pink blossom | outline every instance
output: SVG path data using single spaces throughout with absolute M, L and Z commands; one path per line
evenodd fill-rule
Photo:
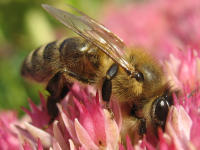
M 165 16 L 169 23 L 169 30 L 173 36 L 180 40 L 183 45 L 192 47 L 193 48 L 200 48 L 199 42 L 200 37 L 200 33 L 199 29 L 200 21 L 199 16 L 200 18 L 200 2 L 197 0 L 191 0 L 193 1 L 187 0 L 176 0 L 174 1 L 168 0 L 163 2 L 162 10 L 163 10 Z
M 18 137 L 13 126 L 14 126 L 14 125 L 17 121 L 17 116 L 15 112 L 11 111 L 6 111 L 4 112 L 0 112 L 0 149 L 3 150 L 8 150 L 19 149 L 20 147 L 20 140 L 19 142 Z
M 192 88 L 196 87 L 198 82 L 199 82 L 200 77 L 199 66 L 199 60 L 200 60 L 199 56 L 198 51 L 188 48 L 187 50 L 183 51 L 179 51 L 175 54 L 171 54 L 169 55 L 169 59 L 165 61 L 165 66 L 166 76 L 168 79 L 172 88 L 177 90 L 178 89 L 183 89 L 184 85 L 188 85 Z
M 62 149 L 95 149 L 116 149 L 119 147 L 120 137 L 120 132 L 121 118 L 119 107 L 117 103 L 113 102 L 111 107 L 113 108 L 113 112 L 116 112 L 115 121 L 111 113 L 107 110 L 102 107 L 103 106 L 100 102 L 98 92 L 96 96 L 95 96 L 86 89 L 81 89 L 76 83 L 71 90 L 70 94 L 63 100 L 62 104 L 59 104 L 58 106 L 60 114 L 59 120 L 56 120 L 51 127 L 45 129 L 43 125 L 41 129 L 41 127 L 30 123 L 25 123 L 25 127 L 18 126 L 18 129 L 23 137 L 26 149 L 32 148 L 33 149 L 38 147 L 37 139 L 40 139 L 41 143 L 45 148 Z M 37 122 L 38 118 L 45 115 L 41 112 L 45 113 L 45 107 L 43 107 L 40 113 L 35 113 L 33 110 L 28 112 L 32 119 L 32 123 Z M 37 107 L 32 107 L 31 109 L 37 110 Z M 31 144 L 27 144 L 28 140 Z M 41 96 L 42 100 L 44 98 Z M 33 105 L 31 102 L 31 106 Z
M 41 93 L 40 94 L 40 98 L 41 104 L 38 108 L 30 99 L 29 101 L 29 105 L 31 109 L 31 111 L 30 111 L 27 109 L 22 107 L 22 108 L 31 118 L 33 126 L 34 125 L 41 128 L 48 124 L 48 123 L 50 119 L 50 118 L 47 111 L 45 99 Z
M 181 98 L 175 98 L 175 105 L 170 108 L 169 114 L 167 119 L 165 132 L 159 130 L 159 140 L 155 147 L 145 137 L 133 146 L 129 137 L 126 140 L 126 146 L 121 142 L 120 137 L 121 116 L 118 112 L 114 119 L 109 111 L 103 108 L 101 102 L 100 104 L 98 93 L 95 97 L 88 89 L 83 89 L 75 83 L 71 92 L 67 96 L 62 103 L 58 105 L 60 116 L 58 120 L 54 121 L 53 125 L 48 128 L 37 126 L 27 122 L 22 122 L 16 126 L 18 130 L 18 134 L 19 140 L 16 139 L 20 147 L 21 143 L 24 150 L 35 150 L 33 149 L 41 150 L 50 148 L 54 150 L 71 149 L 71 150 L 82 149 L 86 150 L 89 149 L 99 149 L 142 150 L 147 148 L 150 150 L 156 150 L 157 147 L 162 150 L 176 150 L 181 149 L 185 150 L 188 149 L 192 150 L 199 147 L 199 132 L 200 128 L 199 123 L 200 92 L 197 90 L 191 97 L 191 91 L 188 87 L 184 87 L 186 95 Z M 113 103 L 112 107 L 115 112 L 119 111 L 118 104 Z M 29 116 L 33 116 L 31 113 L 35 114 L 36 116 L 31 118 L 33 123 L 36 118 L 37 114 L 30 110 Z M 6 130 L 5 133 L 9 133 L 16 138 L 18 136 L 12 131 Z M 7 124 L 13 121 L 8 116 Z M 46 114 L 44 106 L 39 115 L 41 115 L 43 108 Z M 4 146 L 12 146 L 10 145 L 4 143 Z
M 116 6 L 110 5 L 112 6 L 108 7 L 104 14 L 104 24 L 125 41 L 126 44 L 130 46 L 138 46 L 143 48 L 149 51 L 160 59 L 162 58 L 166 58 L 171 52 L 176 53 L 177 49 L 184 49 L 188 46 L 196 49 L 200 48 L 199 44 L 200 34 L 199 26 L 200 24 L 200 1 L 196 0 L 172 0 L 155 0 L 153 1 L 144 2 L 136 3 L 129 3 L 124 6 L 119 8 Z
M 190 147 L 192 144 L 190 141 L 190 134 L 192 125 L 192 121 L 191 119 L 182 106 L 174 107 L 173 105 L 170 110 L 170 111 L 167 123 L 166 124 L 166 131 L 165 136 L 168 136 L 167 141 L 171 148 L 171 145 L 173 145 L 174 149 L 190 149 Z
M 68 131 L 68 137 L 65 136 L 67 135 L 62 135 L 63 139 L 71 139 L 71 143 L 72 145 L 72 141 L 75 147 L 81 147 L 85 149 L 97 149 L 100 147 L 108 147 L 112 149 L 116 149 L 118 146 L 119 138 L 120 140 L 119 134 L 119 130 L 118 126 L 114 120 L 112 118 L 111 113 L 106 110 L 102 108 L 100 103 L 99 101 L 98 94 L 93 98 L 91 100 L 87 100 L 89 99 L 88 94 L 78 89 L 81 88 L 75 85 L 73 90 L 74 94 L 74 95 L 78 95 L 80 96 L 82 95 L 81 101 L 76 98 L 70 99 L 68 99 L 68 103 L 70 103 L 70 100 L 73 100 L 73 105 L 67 105 L 67 108 L 65 109 L 60 106 L 59 107 L 63 124 L 61 130 L 65 130 Z M 62 131 L 59 131 L 59 124 L 55 123 L 53 127 L 57 129 L 57 133 Z M 65 149 L 68 144 L 70 143 L 66 142 L 65 143 Z M 66 112 L 64 110 L 70 110 Z M 78 110 L 75 113 L 74 110 Z M 79 91 L 79 93 L 76 92 Z M 115 137 L 115 139 L 112 138 Z

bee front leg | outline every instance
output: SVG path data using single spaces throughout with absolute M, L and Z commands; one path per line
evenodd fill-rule
M 132 105 L 134 106 L 132 106 L 130 115 L 138 119 L 139 123 L 138 130 L 138 134 L 140 135 L 141 139 L 145 133 L 146 135 L 146 119 L 141 116 L 140 113 L 141 108 L 138 106 L 134 104 Z
M 71 85 L 67 82 L 66 81 L 63 75 L 63 73 L 59 72 L 57 73 L 56 73 L 52 79 L 48 82 L 46 89 L 50 94 L 50 95 L 47 100 L 47 107 L 48 113 L 51 117 L 50 121 L 49 122 L 50 125 L 58 115 L 58 109 L 56 105 L 56 103 L 60 102 L 65 96 L 69 91 L 69 86 Z
M 102 90 L 102 97 L 103 101 L 108 102 L 110 101 L 110 99 L 112 91 L 112 81 L 111 81 L 116 74 L 117 74 L 118 70 L 118 66 L 117 64 L 113 64 L 108 70 L 106 74 L 106 76 L 103 83 Z
M 145 133 L 146 135 L 146 120 L 143 118 L 139 119 L 140 123 L 139 124 L 139 128 L 138 126 L 139 130 L 138 129 L 139 133 L 139 134 L 142 138 Z

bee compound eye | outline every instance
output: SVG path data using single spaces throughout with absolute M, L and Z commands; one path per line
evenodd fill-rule
M 137 72 L 134 74 L 134 78 L 139 82 L 143 82 L 144 80 L 144 78 L 143 73 L 139 72 Z
M 168 101 L 162 97 L 160 97 L 156 99 L 153 105 L 153 120 L 154 120 L 156 125 L 161 126 L 163 129 L 167 118 L 167 117 L 170 105 Z

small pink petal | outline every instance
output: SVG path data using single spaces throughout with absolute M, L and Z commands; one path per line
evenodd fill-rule
M 88 150 L 83 147 L 80 147 L 79 150 Z
M 81 144 L 85 149 L 98 150 L 99 148 L 95 144 L 87 132 L 79 122 L 76 118 L 75 120 L 75 124 L 74 122 L 75 126 L 75 128 L 77 136 Z
M 146 139 L 145 137 L 142 142 L 142 144 L 147 148 L 145 149 L 152 150 L 156 150 L 155 147 L 152 146 Z
M 126 138 L 126 142 L 127 150 L 133 150 L 133 147 L 130 139 L 128 135 Z
M 38 150 L 43 150 L 43 149 L 40 139 L 38 139 Z
M 92 120 L 91 121 L 93 122 L 91 122 L 93 126 L 94 130 L 95 138 L 94 140 L 97 145 L 101 144 L 99 145 L 102 145 L 100 146 L 105 145 L 106 141 L 105 124 L 104 125 L 105 119 L 105 118 L 101 105 L 100 107 L 100 103 L 95 103 L 95 99 L 92 99 L 92 101 L 90 105 L 88 105 L 87 109 L 89 112 L 90 116 Z M 88 129 L 86 127 L 82 124 L 84 127 L 84 128 Z
M 23 145 L 23 149 L 26 150 L 33 150 L 29 143 L 27 142 L 26 141 Z
M 41 105 L 43 109 L 47 109 L 46 106 L 46 100 L 42 93 L 39 92 L 40 99 Z
M 58 106 L 59 111 L 61 115 L 61 117 L 67 130 L 72 138 L 76 143 L 78 143 L 78 139 L 77 138 L 75 129 L 73 125 L 73 122 L 70 120 L 69 119 L 65 113 L 64 113 L 61 105 L 60 104 L 56 105 Z
M 94 123 L 92 119 L 92 115 L 88 112 L 89 110 L 75 98 L 74 97 L 74 101 L 76 105 L 79 109 L 80 115 L 78 119 L 81 124 L 87 131 L 90 136 L 95 143 L 98 143 L 94 140 L 96 140 L 96 136 L 94 127 Z
M 190 138 L 190 133 L 192 125 L 192 121 L 188 114 L 187 113 L 182 106 L 180 106 L 177 108 L 173 106 L 170 109 L 169 113 L 171 113 L 171 117 L 170 121 L 177 134 L 181 135 L 182 137 L 187 139 L 188 141 Z
M 50 116 L 48 114 L 45 101 L 44 102 L 44 98 L 41 94 L 40 96 L 42 104 L 42 106 L 41 104 L 42 108 L 38 106 L 36 106 L 29 98 L 29 105 L 31 109 L 32 110 L 29 110 L 23 107 L 22 108 L 24 111 L 25 112 L 31 117 L 32 123 L 34 125 L 38 127 L 42 128 L 47 125 L 50 119 Z
M 188 143 L 190 139 L 190 132 L 192 125 L 192 121 L 182 106 L 178 106 L 178 108 L 177 108 L 174 106 L 172 106 L 169 111 L 169 115 L 166 124 L 166 129 L 165 129 L 167 134 L 169 134 L 172 139 L 173 144 L 176 149 L 187 149 L 189 145 L 188 144 Z
M 165 138 L 163 133 L 161 129 L 159 127 L 158 131 L 159 139 L 159 149 L 164 150 L 168 150 L 170 147 L 171 149 L 171 147 L 173 144 L 174 143 L 170 143 L 166 142 L 166 138 Z M 173 150 L 174 149 L 172 149 L 172 150 Z
M 118 125 L 119 130 L 121 130 L 122 122 L 122 116 L 120 107 L 119 103 L 115 100 L 112 100 L 111 103 L 111 107 L 114 114 L 115 120 Z
M 146 148 L 143 148 L 139 145 L 135 145 L 133 150 L 146 150 Z M 149 149 L 148 148 L 148 150 L 149 150 Z M 162 150 L 163 150 L 163 149 L 162 148 Z
M 119 150 L 125 150 L 124 146 L 121 144 L 119 144 Z
M 17 113 L 13 111 L 1 111 L 0 114 L 0 121 L 7 126 L 8 126 L 12 123 L 15 123 L 17 120 Z
M 37 106 L 35 105 L 31 99 L 28 99 L 29 103 L 29 105 L 33 113 L 39 112 L 39 110 Z
M 36 140 L 37 139 L 39 138 L 41 141 L 42 145 L 46 148 L 51 147 L 52 143 L 52 136 L 46 132 L 28 123 L 25 123 L 26 128 Z
M 31 143 L 36 143 L 36 141 L 32 135 L 25 129 L 21 128 L 21 127 L 16 125 L 16 127 L 19 132 L 19 141 L 20 139 L 23 144 L 23 142 L 26 143 L 26 141 L 31 141 Z
M 72 140 L 70 139 L 69 138 L 70 150 L 76 150 L 76 148 Z
M 61 149 L 60 145 L 59 144 L 59 143 L 54 140 L 53 145 L 53 150 L 62 150 L 64 149 Z
M 63 136 L 63 134 L 60 130 L 58 125 L 58 121 L 54 121 L 53 126 L 53 133 L 55 138 L 58 142 L 61 148 L 64 149 L 68 149 L 68 147 Z
M 171 125 L 172 124 L 169 124 L 167 125 L 166 126 L 167 130 L 166 128 L 167 131 L 166 132 L 171 136 L 173 144 L 174 144 L 176 149 L 179 150 L 180 148 L 180 150 L 185 148 L 186 147 L 182 144 L 185 144 L 181 142 L 181 138 L 180 140 L 177 134 Z
M 112 147 L 112 149 L 118 149 L 119 144 L 120 140 L 119 129 L 115 121 L 112 117 L 110 113 L 111 112 L 109 112 L 106 110 L 104 110 L 105 120 L 105 124 L 106 140 L 107 142 L 105 143 L 109 143 Z
M 188 141 L 190 138 L 190 134 L 192 125 L 192 121 L 190 117 L 187 112 L 186 112 L 182 106 L 180 106 L 179 111 L 179 116 L 180 114 L 179 120 L 180 118 L 180 123 L 182 123 L 182 125 L 179 124 L 181 128 L 180 130 L 182 130 L 180 132 L 184 133 Z

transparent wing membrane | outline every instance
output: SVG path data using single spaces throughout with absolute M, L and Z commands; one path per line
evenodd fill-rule
M 131 74 L 134 72 L 134 67 L 129 64 L 124 58 L 123 55 L 123 51 L 125 47 L 125 45 L 121 39 L 114 34 L 101 24 L 96 21 L 77 9 L 70 6 L 67 7 L 69 7 L 79 15 L 74 15 L 70 13 L 53 7 L 43 3 L 42 7 L 59 21 L 67 27 L 85 39 L 89 41 L 99 48 L 101 50 L 107 55 L 115 62 L 121 66 L 127 72 Z

